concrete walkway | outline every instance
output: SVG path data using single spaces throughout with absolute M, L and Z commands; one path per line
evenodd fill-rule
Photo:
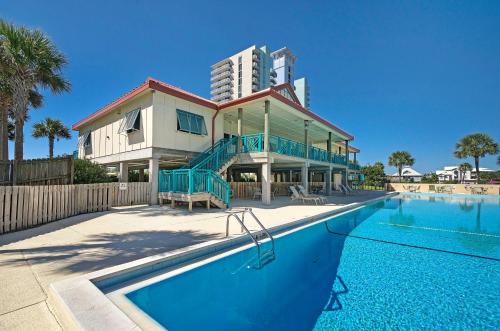
M 47 300 L 48 286 L 52 282 L 98 270 L 145 257 L 211 240 L 224 238 L 227 212 L 216 209 L 195 208 L 193 213 L 188 213 L 186 208 L 181 207 L 174 209 L 164 206 L 142 206 L 131 208 L 117 208 L 108 212 L 80 215 L 52 223 L 36 228 L 0 236 L 0 283 L 2 287 L 0 293 L 0 330 L 56 330 L 61 329 L 56 313 Z M 334 210 L 345 205 L 378 197 L 386 193 L 368 191 L 349 196 L 331 196 L 327 205 L 303 205 L 283 197 L 273 201 L 272 206 L 263 206 L 259 201 L 235 200 L 232 211 L 247 207 L 252 207 L 265 226 L 269 227 L 282 224 Z M 240 230 L 239 225 L 232 223 L 231 234 L 238 234 Z

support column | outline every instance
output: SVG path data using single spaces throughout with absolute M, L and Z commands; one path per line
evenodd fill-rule
M 271 203 L 271 164 L 268 160 L 268 162 L 262 163 L 262 175 L 261 173 L 262 181 L 262 203 L 266 205 L 270 205 Z
M 353 162 L 356 164 L 357 159 L 356 158 L 357 153 L 355 151 L 353 154 Z
M 153 158 L 149 160 L 149 181 L 152 185 L 151 186 L 151 197 L 150 201 L 151 205 L 155 205 L 158 204 L 158 197 L 159 165 L 159 160 L 155 158 Z M 172 204 L 174 204 L 173 200 L 172 199 Z
M 237 128 L 238 140 L 237 149 L 237 153 L 240 153 L 242 150 L 242 128 L 243 110 L 242 108 L 238 108 Z
M 292 182 L 293 180 L 293 170 L 289 170 L 289 182 Z
M 332 161 L 332 132 L 328 132 L 327 146 L 328 156 L 328 162 L 331 163 Z
M 128 182 L 128 163 L 126 162 L 120 162 L 119 167 L 119 182 Z
M 266 99 L 265 103 L 264 122 L 264 152 L 269 152 L 269 147 L 270 147 L 269 143 L 270 127 L 270 101 Z
M 325 175 L 325 179 L 326 191 L 325 189 L 326 195 L 331 195 L 332 181 L 332 168 L 330 167 L 327 171 Z
M 304 120 L 304 140 L 305 150 L 305 158 L 308 159 L 309 159 L 309 141 L 308 132 L 309 124 L 309 120 Z
M 142 168 L 138 170 L 139 174 L 138 178 L 139 177 L 138 181 L 140 182 L 144 182 L 144 168 Z
M 309 165 L 307 162 L 302 166 L 301 171 L 301 177 L 302 185 L 307 192 L 309 192 L 309 177 L 308 179 L 309 173 Z
M 348 182 L 349 166 L 349 140 L 345 140 L 345 149 L 346 167 L 345 176 L 344 185 L 347 186 L 348 186 Z

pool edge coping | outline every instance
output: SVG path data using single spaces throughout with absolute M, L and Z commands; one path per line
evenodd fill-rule
M 203 259 L 242 247 L 251 241 L 244 235 L 238 235 L 227 238 L 212 240 L 161 253 L 74 277 L 64 279 L 51 283 L 49 287 L 49 301 L 59 312 L 58 319 L 63 318 L 62 323 L 72 329 L 91 330 L 105 329 L 110 330 L 143 330 L 140 326 L 109 298 L 96 284 L 105 280 L 132 273 L 137 270 L 155 266 L 161 263 L 166 263 L 181 259 L 192 260 L 199 258 Z M 398 195 L 401 192 L 389 192 L 385 195 L 361 202 L 356 202 L 340 207 L 340 208 L 268 228 L 270 234 L 282 234 L 300 227 L 382 200 Z M 164 329 L 153 320 L 146 321 L 140 320 L 153 329 Z

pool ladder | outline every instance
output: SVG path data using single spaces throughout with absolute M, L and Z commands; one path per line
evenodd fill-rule
M 239 222 L 241 226 L 242 232 L 245 231 L 250 237 L 255 245 L 257 249 L 258 269 L 262 268 L 262 266 L 271 261 L 275 259 L 275 246 L 273 237 L 263 225 L 253 212 L 251 208 L 246 208 L 240 212 L 233 212 L 227 216 L 226 225 L 226 237 L 229 236 L 229 222 L 231 218 L 235 219 Z M 244 223 L 246 213 L 252 216 L 255 221 L 259 226 L 261 230 L 255 233 L 251 232 Z M 260 240 L 266 237 L 269 238 L 271 243 L 271 248 L 262 252 L 261 251 L 261 244 Z M 241 212 L 241 218 L 237 215 Z

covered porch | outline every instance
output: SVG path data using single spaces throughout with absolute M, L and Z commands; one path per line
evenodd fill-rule
M 230 184 L 235 198 L 251 198 L 251 191 L 260 192 L 262 202 L 269 205 L 275 195 L 288 195 L 288 186 L 300 183 L 311 192 L 316 192 L 329 195 L 338 188 L 339 184 L 349 185 L 349 180 L 357 180 L 359 168 L 356 158 L 359 150 L 349 145 L 354 137 L 301 106 L 294 98 L 293 92 L 286 88 L 277 93 L 260 97 L 254 96 L 247 101 L 229 102 L 221 107 L 221 112 L 224 119 L 224 134 L 225 138 L 238 137 L 237 149 L 239 156 L 236 162 L 222 174 Z

